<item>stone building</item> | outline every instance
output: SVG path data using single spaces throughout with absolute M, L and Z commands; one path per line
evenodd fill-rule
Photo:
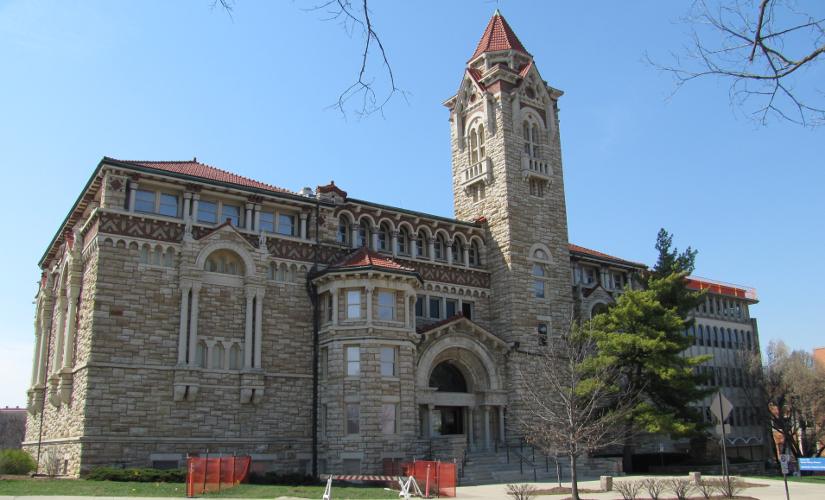
M 0 408 L 0 450 L 7 449 L 20 449 L 25 435 L 26 413 L 26 408 L 13 407 Z
M 624 286 L 633 286 L 644 266 L 569 244 L 557 112 L 562 92 L 546 84 L 532 58 L 499 13 L 494 14 L 463 72 L 456 94 L 445 102 L 450 118 L 455 219 L 354 199 L 333 182 L 297 193 L 230 173 L 196 161 L 127 161 L 103 157 L 41 259 L 42 276 L 36 302 L 36 341 L 25 448 L 58 456 L 63 473 L 73 475 L 100 464 L 176 466 L 187 453 L 251 453 L 258 468 L 337 472 L 379 472 L 388 461 L 426 456 L 461 457 L 467 449 L 480 452 L 518 438 L 519 390 L 507 361 L 511 352 L 536 348 L 578 314 L 597 312 Z

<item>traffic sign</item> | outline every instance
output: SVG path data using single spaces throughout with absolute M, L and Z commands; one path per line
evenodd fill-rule
M 732 403 L 720 392 L 712 400 L 710 408 L 714 416 L 716 416 L 719 422 L 724 422 L 729 416 L 733 409 Z
M 788 454 L 781 454 L 779 458 L 780 460 L 781 470 L 783 475 L 787 475 L 789 472 L 789 465 L 791 460 L 791 456 Z
M 805 471 L 825 471 L 825 458 L 799 458 L 798 461 L 800 470 Z

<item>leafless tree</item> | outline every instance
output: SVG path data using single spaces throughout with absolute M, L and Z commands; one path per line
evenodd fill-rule
M 625 424 L 639 400 L 637 389 L 628 387 L 619 371 L 609 366 L 595 368 L 588 363 L 596 348 L 594 340 L 577 324 L 560 335 L 549 338 L 547 344 L 532 351 L 520 351 L 516 356 L 514 365 L 524 399 L 522 412 L 517 414 L 517 422 L 527 441 L 547 454 L 562 453 L 570 459 L 572 498 L 577 500 L 579 496 L 577 484 L 577 459 L 582 455 L 623 443 L 625 436 Z
M 812 127 L 825 124 L 825 94 L 822 89 L 823 75 L 820 64 L 825 57 L 825 3 L 813 2 L 806 5 L 812 12 L 808 13 L 798 10 L 795 0 L 695 0 L 691 11 L 684 20 L 691 30 L 691 41 L 682 54 L 675 54 L 673 64 L 661 64 L 648 57 L 648 63 L 675 76 L 677 90 L 690 81 L 703 77 L 715 76 L 730 81 L 729 93 L 732 106 L 740 109 L 763 126 L 773 117 Z
M 758 359 L 751 358 L 745 362 L 752 384 L 746 384 L 745 390 L 754 401 L 765 402 L 760 409 L 762 413 L 761 417 L 769 422 L 772 431 L 782 436 L 783 445 L 787 451 L 797 457 L 806 457 L 817 456 L 825 450 L 825 374 L 821 367 L 816 367 L 810 354 L 804 351 L 792 351 L 781 341 L 771 341 L 766 352 L 766 364 L 762 366 Z
M 383 115 L 384 108 L 392 98 L 398 95 L 406 98 L 406 93 L 398 86 L 383 42 L 376 29 L 367 0 L 323 0 L 304 9 L 309 12 L 316 12 L 322 15 L 322 20 L 339 23 L 348 36 L 360 36 L 363 41 L 357 74 L 353 82 L 340 93 L 336 101 L 329 107 L 336 109 L 346 116 L 350 103 L 355 103 L 354 113 L 362 118 L 376 113 Z M 231 17 L 236 0 L 213 0 L 213 8 L 220 5 Z M 373 71 L 370 63 L 376 58 L 382 70 L 377 73 Z

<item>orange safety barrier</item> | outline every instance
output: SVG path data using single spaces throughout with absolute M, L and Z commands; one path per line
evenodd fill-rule
M 228 456 L 215 458 L 201 457 L 189 457 L 187 463 L 187 496 L 191 497 L 202 494 L 216 492 L 233 487 L 245 480 L 250 469 L 251 457 L 247 456 Z
M 457 475 L 456 464 L 448 462 L 428 461 L 414 461 L 401 465 L 405 476 L 414 476 L 419 486 L 428 498 L 433 496 L 444 497 L 455 497 L 456 493 Z

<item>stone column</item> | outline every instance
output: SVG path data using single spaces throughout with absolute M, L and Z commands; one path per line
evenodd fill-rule
M 468 429 L 467 429 L 470 448 L 473 449 L 475 445 L 474 424 L 474 407 L 467 407 L 468 423 Z
M 244 354 L 244 369 L 249 369 L 253 368 L 253 333 L 253 316 L 254 312 L 253 307 L 253 303 L 255 295 L 255 291 L 252 287 L 248 286 L 245 289 L 246 302 L 245 319 Z
M 186 364 L 188 347 L 187 344 L 187 334 L 189 330 L 189 295 L 191 288 L 191 283 L 185 283 L 181 285 L 181 302 L 178 349 L 178 365 L 182 366 Z
M 193 192 L 192 197 L 191 220 L 193 222 L 197 222 L 198 218 L 199 202 L 199 194 Z
M 139 187 L 138 182 L 133 180 L 128 180 L 130 189 L 129 194 L 129 203 L 128 201 L 129 212 L 135 212 L 135 207 L 136 193 Z
M 491 447 L 491 437 L 490 414 L 490 406 L 484 406 L 482 412 L 483 410 L 484 428 L 484 445 L 486 450 L 489 450 Z
M 504 405 L 498 407 L 499 425 L 499 442 L 506 443 L 505 430 L 505 423 L 504 416 L 505 418 L 504 409 Z
M 462 254 L 463 261 L 463 265 L 465 268 L 470 266 L 469 257 L 469 246 L 464 246 L 463 249 L 463 256 Z
M 431 438 L 433 437 L 433 415 L 434 405 L 430 404 L 427 407 L 426 413 L 427 433 L 426 437 Z
M 196 353 L 198 337 L 198 322 L 199 300 L 199 293 L 201 288 L 201 284 L 197 282 L 192 284 L 191 313 L 189 323 L 189 366 L 192 367 L 196 366 Z
M 50 309 L 51 305 L 50 296 L 47 294 L 42 308 L 40 332 L 41 330 L 41 341 L 39 347 L 38 367 L 37 380 L 37 385 L 41 387 L 45 386 L 47 374 L 46 369 L 49 348 L 48 343 L 49 332 L 51 328 L 51 313 Z
M 330 292 L 332 296 L 332 324 L 337 326 L 338 322 L 338 311 L 339 307 L 338 290 L 337 288 L 332 288 Z
M 378 231 L 380 231 L 380 227 L 377 231 L 372 231 L 372 229 L 368 235 L 370 239 L 370 245 L 372 249 L 377 250 L 379 247 L 379 235 Z
M 391 234 L 391 245 L 392 253 L 393 257 L 397 257 L 399 252 L 398 249 L 398 232 L 394 230 Z
M 34 324 L 35 330 L 36 343 L 33 356 L 31 379 L 30 386 L 37 386 L 39 366 L 41 346 L 43 342 L 42 327 L 41 317 L 42 313 L 42 307 L 38 307 L 37 310 Z
M 79 286 L 69 286 L 68 295 L 68 303 L 65 330 L 64 351 L 62 368 L 64 372 L 70 372 L 74 363 L 74 345 L 76 325 L 77 309 L 77 305 L 79 294 Z
M 263 302 L 265 291 L 262 287 L 257 290 L 255 315 L 256 313 L 255 330 L 254 334 L 255 336 L 254 363 L 255 368 L 262 369 L 261 359 L 262 347 L 262 318 Z
M 410 293 L 406 292 L 405 291 L 404 298 L 404 320 L 405 322 L 408 326 L 409 327 L 411 323 L 410 318 Z
M 252 229 L 253 216 L 252 215 L 254 205 L 251 203 L 245 203 L 245 213 L 244 228 L 249 231 L 253 230 Z
M 192 219 L 191 207 L 192 197 L 192 193 L 188 192 L 183 192 L 183 210 L 182 217 L 184 222 L 188 221 Z
M 304 240 L 307 239 L 307 226 L 308 214 L 303 212 L 301 213 L 300 214 L 300 238 Z
M 357 248 L 358 244 L 358 238 L 360 226 L 354 222 L 351 228 L 351 248 Z
M 66 305 L 66 291 L 61 289 L 61 286 L 57 302 L 57 323 L 55 331 L 56 338 L 55 342 L 54 359 L 54 363 L 52 367 L 52 373 L 57 373 L 62 365 L 63 345 L 64 337 L 63 333 L 65 326 L 65 318 L 64 309 Z
M 372 313 L 373 309 L 372 301 L 373 295 L 373 287 L 366 287 L 365 291 L 366 301 L 366 307 L 367 325 L 371 325 L 373 321 Z
M 411 246 L 410 251 L 411 257 L 414 259 L 418 257 L 418 239 L 416 238 L 411 238 L 409 242 Z
M 261 233 L 260 218 L 262 207 L 260 204 L 255 204 L 254 207 L 254 225 L 253 230 Z
M 446 246 L 447 260 L 448 265 L 452 265 L 453 263 L 453 250 L 452 246 L 455 242 L 446 242 L 447 248 Z
M 435 260 L 434 252 L 435 242 L 434 238 L 428 238 L 427 241 L 429 257 L 430 262 Z

